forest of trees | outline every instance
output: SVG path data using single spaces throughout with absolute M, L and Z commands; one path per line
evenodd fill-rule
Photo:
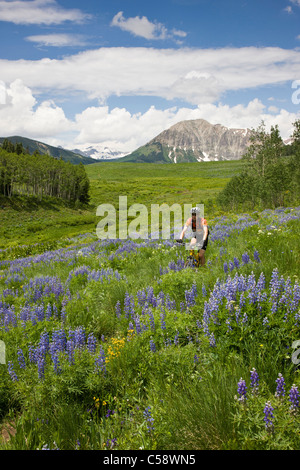
M 42 155 L 36 152 L 32 155 L 28 154 L 21 144 L 13 144 L 9 141 L 5 140 L 0 151 L 0 195 L 7 197 L 14 195 L 32 195 L 40 197 L 49 196 L 61 198 L 70 202 L 74 202 L 89 203 L 89 181 L 82 163 L 78 165 L 72 165 L 71 163 L 56 159 L 51 156 L 46 155 Z
M 242 157 L 245 161 L 245 167 L 240 175 L 233 177 L 224 189 L 219 195 L 218 202 L 221 206 L 235 210 L 242 208 L 273 208 L 288 205 L 299 204 L 300 200 L 300 119 L 293 123 L 294 129 L 292 136 L 292 144 L 288 145 L 284 145 L 277 126 L 272 126 L 269 133 L 266 132 L 265 125 L 263 121 L 251 138 L 251 143 L 246 154 Z

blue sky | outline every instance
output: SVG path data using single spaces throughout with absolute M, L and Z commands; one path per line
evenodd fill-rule
M 257 127 L 263 119 L 267 128 L 278 123 L 283 138 L 287 138 L 292 130 L 292 123 L 299 117 L 300 75 L 300 0 L 154 0 L 150 2 L 133 0 L 108 1 L 94 0 L 0 0 L 0 136 L 21 135 L 68 148 L 84 148 L 90 145 L 108 146 L 126 153 L 144 144 L 163 130 L 182 120 L 203 118 L 214 124 L 219 123 L 229 127 Z

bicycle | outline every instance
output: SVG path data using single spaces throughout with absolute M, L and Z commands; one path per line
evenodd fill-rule
M 198 268 L 200 265 L 200 258 L 198 254 L 198 247 L 196 248 L 192 247 L 194 248 L 190 248 L 188 257 L 187 258 L 184 264 L 184 268 L 190 267 L 193 268 Z M 183 244 L 183 241 L 181 239 L 177 239 L 176 242 L 182 244 Z M 196 256 L 195 254 L 196 251 Z

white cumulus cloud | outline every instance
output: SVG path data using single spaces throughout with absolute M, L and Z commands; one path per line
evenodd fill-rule
M 86 39 L 82 35 L 70 34 L 60 33 L 62 34 L 56 34 L 52 34 L 38 35 L 27 36 L 25 39 L 30 42 L 36 43 L 39 46 L 65 47 L 68 46 L 83 46 L 87 45 Z
M 228 91 L 251 89 L 261 86 L 280 84 L 299 79 L 300 67 L 300 50 L 287 50 L 275 47 L 258 48 L 254 47 L 211 49 L 192 49 L 186 48 L 176 49 L 132 48 L 112 47 L 85 51 L 74 55 L 65 56 L 61 59 L 21 60 L 0 60 L 1 80 L 10 83 L 21 76 L 25 85 L 29 87 L 36 93 L 51 90 L 54 95 L 59 92 L 70 97 L 74 92 L 82 92 L 92 99 L 98 99 L 102 104 L 110 96 L 155 96 L 166 99 L 179 99 L 189 104 L 196 105 L 207 102 L 216 102 Z
M 31 1 L 23 0 L 14 0 L 10 1 L 4 0 L 0 0 L 0 21 L 11 22 L 15 24 L 22 24 L 26 25 L 33 24 L 41 24 L 45 25 L 60 24 L 69 21 L 77 23 L 81 23 L 92 17 L 91 15 L 83 13 L 78 9 L 66 9 L 59 6 L 56 0 L 29 0 Z
M 164 110 L 160 110 L 152 106 L 144 113 L 132 114 L 124 108 L 115 108 L 111 110 L 106 106 L 100 107 L 89 107 L 81 113 L 76 115 L 76 128 L 78 133 L 75 140 L 77 147 L 101 143 L 111 148 L 126 152 L 132 151 L 151 140 L 164 130 L 181 121 L 199 119 L 204 119 L 213 124 L 221 124 L 230 128 L 257 128 L 263 120 L 267 129 L 278 124 L 282 138 L 287 139 L 291 134 L 293 128 L 292 124 L 297 118 L 296 113 L 291 113 L 283 109 L 279 110 L 275 114 L 275 109 L 270 110 L 257 98 L 244 105 L 229 106 L 221 103 L 217 104 L 205 103 L 195 108 L 184 107 L 180 108 L 175 107 Z
M 51 138 L 65 131 L 71 131 L 73 124 L 66 117 L 62 108 L 56 106 L 52 100 L 46 100 L 38 105 L 37 101 L 29 88 L 25 86 L 21 79 L 17 79 L 6 87 L 6 103 L 0 106 L 0 120 L 1 136 L 7 136 L 18 135 L 35 139 L 44 138 Z
M 147 17 L 138 17 L 138 16 L 125 19 L 122 10 L 114 16 L 110 26 L 115 26 L 136 36 L 139 36 L 149 40 L 158 39 L 162 40 L 176 36 L 182 38 L 186 37 L 187 33 L 183 31 L 173 29 L 170 33 L 168 30 L 162 23 L 149 21 Z

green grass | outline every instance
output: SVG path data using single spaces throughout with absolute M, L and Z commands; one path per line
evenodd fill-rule
M 148 207 L 152 202 L 159 203 L 165 202 L 169 204 L 178 203 L 182 204 L 195 202 L 204 203 L 218 194 L 220 190 L 224 188 L 230 178 L 240 172 L 244 162 L 238 161 L 225 162 L 182 163 L 173 165 L 139 163 L 141 164 L 104 162 L 87 166 L 86 170 L 91 182 L 91 203 L 96 206 L 105 202 L 117 204 L 119 195 L 128 195 L 128 205 L 138 202 L 143 203 Z
M 217 211 L 213 202 L 218 193 L 222 190 L 232 176 L 238 173 L 244 164 L 240 161 L 212 162 L 180 164 L 175 165 L 119 163 L 115 162 L 104 162 L 85 166 L 91 184 L 90 191 L 91 200 L 89 206 L 73 207 L 59 200 L 51 198 L 46 198 L 41 201 L 35 197 L 27 197 L 17 196 L 10 198 L 0 198 L 0 249 L 14 248 L 20 245 L 32 245 L 38 243 L 55 243 L 70 237 L 89 232 L 95 234 L 97 223 L 100 219 L 96 215 L 96 209 L 100 204 L 111 203 L 118 211 L 119 203 L 119 196 L 127 196 L 128 207 L 135 203 L 143 203 L 149 211 L 152 203 L 160 204 L 165 203 L 170 205 L 174 203 L 185 204 L 199 204 L 204 203 L 209 209 L 210 213 Z
M 295 313 L 289 313 L 281 301 L 276 315 L 271 313 L 271 304 L 266 302 L 259 312 L 248 300 L 240 315 L 248 314 L 247 321 L 234 322 L 239 299 L 234 302 L 232 312 L 223 298 L 217 322 L 211 322 L 210 329 L 216 340 L 214 347 L 200 326 L 205 306 L 216 287 L 227 281 L 228 276 L 255 276 L 256 281 L 263 271 L 267 287 L 275 267 L 286 283 L 290 279 L 292 286 L 300 280 L 300 220 L 297 210 L 255 212 L 248 214 L 222 214 L 215 209 L 208 215 L 212 228 L 229 234 L 208 245 L 205 268 L 174 271 L 168 265 L 186 257 L 184 246 L 153 243 L 118 253 L 121 242 L 102 244 L 96 240 L 93 220 L 98 203 L 117 201 L 118 195 L 128 195 L 128 204 L 139 202 L 149 206 L 152 202 L 191 203 L 192 193 L 198 198 L 210 190 L 215 195 L 230 175 L 239 170 L 241 162 L 214 162 L 205 164 L 157 165 L 120 164 L 109 162 L 88 166 L 91 183 L 91 205 L 87 208 L 68 207 L 59 201 L 16 198 L 9 202 L 4 200 L 1 215 L 5 215 L 5 229 L 13 236 L 9 250 L 2 252 L 0 260 L 12 259 L 62 248 L 57 259 L 35 259 L 33 263 L 0 265 L 0 295 L 5 296 L 0 312 L 0 339 L 6 342 L 7 360 L 12 361 L 19 380 L 13 383 L 6 367 L 0 366 L 0 416 L 3 425 L 11 424 L 16 433 L 8 442 L 0 444 L 1 449 L 40 449 L 44 446 L 63 449 L 109 449 L 116 437 L 118 450 L 177 450 L 298 449 L 300 444 L 299 410 L 294 414 L 289 410 L 288 391 L 294 382 L 300 387 L 299 370 L 291 361 L 291 343 L 300 338 L 300 330 Z M 45 331 L 50 335 L 63 328 L 67 332 L 83 326 L 87 335 L 92 332 L 97 340 L 97 357 L 102 346 L 106 357 L 106 374 L 95 370 L 95 357 L 86 350 L 77 350 L 71 366 L 65 353 L 59 355 L 61 372 L 55 373 L 51 356 L 47 356 L 44 379 L 39 379 L 37 365 L 29 361 L 29 343 L 36 347 Z M 146 312 L 136 302 L 141 291 L 152 287 L 155 297 L 161 292 L 177 305 L 172 309 L 152 307 L 154 329 Z M 68 292 L 57 296 L 46 292 L 35 300 L 31 282 L 38 279 L 47 286 L 47 277 L 68 287 Z M 20 321 L 20 311 L 29 305 L 32 311 L 39 306 L 56 306 L 57 314 L 38 322 L 34 314 L 30 320 Z M 134 318 L 126 318 L 124 308 L 126 293 L 133 297 L 143 327 L 137 334 Z M 274 406 L 274 433 L 266 430 L 263 419 L 266 400 Z M 238 380 L 242 377 L 247 381 L 248 400 L 245 406 L 235 399 Z M 250 369 L 257 368 L 260 379 L 259 395 L 253 397 L 250 392 Z M 275 397 L 277 373 L 282 373 L 286 382 L 287 395 L 284 400 Z M 87 273 L 110 269 L 122 278 L 112 276 L 107 279 L 90 280 Z M 190 307 L 185 307 L 186 293 L 194 285 L 197 289 L 196 303 Z M 229 272 L 224 272 L 224 264 L 233 261 L 234 257 L 239 258 L 240 266 Z M 18 365 L 18 348 L 22 348 L 26 362 L 25 370 Z M 8 323 L 4 313 L 11 309 L 16 316 L 16 323 Z M 155 428 L 150 430 L 145 411 L 149 407 Z M 199 182 L 194 194 L 185 186 L 193 180 Z M 242 255 L 247 252 L 251 262 L 241 263 Z M 116 306 L 119 301 L 123 313 L 117 317 Z M 288 217 L 297 215 L 295 220 L 280 221 L 282 216 Z M 254 250 L 259 251 L 260 263 L 254 260 Z M 157 351 L 151 351 L 150 341 L 154 342 Z M 32 245 L 24 247 L 18 245 L 26 241 Z M 65 303 L 65 317 L 61 314 Z M 247 225 L 249 220 L 258 224 Z M 63 258 L 68 249 L 70 256 Z M 4 246 L 5 234 L 1 232 Z

